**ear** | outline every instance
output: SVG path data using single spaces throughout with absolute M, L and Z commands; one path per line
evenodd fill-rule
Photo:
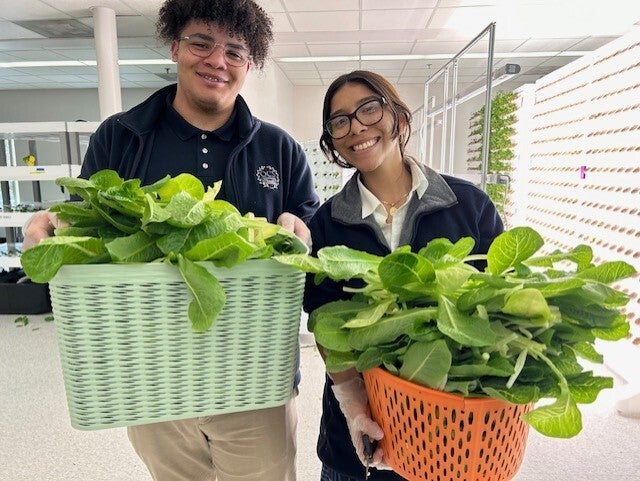
M 171 43 L 170 49 L 171 55 L 171 59 L 173 62 L 177 62 L 178 55 L 179 41 L 175 40 L 174 39 Z
M 400 135 L 405 135 L 410 128 L 410 125 L 406 114 L 402 112 L 401 113 L 398 117 L 398 131 Z

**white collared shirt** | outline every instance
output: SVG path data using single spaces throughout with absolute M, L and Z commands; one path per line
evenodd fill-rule
M 359 174 L 357 180 L 362 206 L 362 218 L 364 219 L 373 213 L 374 219 L 379 226 L 391 250 L 395 250 L 398 246 L 400 236 L 403 224 L 406 217 L 408 204 L 414 193 L 420 198 L 425 192 L 428 186 L 428 182 L 424 174 L 413 159 L 409 158 L 407 162 L 410 168 L 412 180 L 412 185 L 411 190 L 404 203 L 395 213 L 390 224 L 386 224 L 387 212 L 383 204 L 363 184 Z

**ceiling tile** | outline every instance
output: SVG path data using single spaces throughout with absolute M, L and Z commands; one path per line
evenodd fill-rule
M 512 49 L 513 51 L 524 52 L 559 52 L 570 48 L 583 39 L 581 38 L 551 38 L 547 39 L 527 39 L 520 47 Z
M 285 72 L 294 71 L 307 70 L 311 70 L 316 71 L 316 65 L 319 65 L 319 63 L 305 62 L 278 62 L 278 66 Z
M 434 73 L 436 71 L 428 69 L 405 68 L 403 71 L 403 76 L 418 77 L 422 78 L 424 80 L 430 75 Z
M 0 40 L 25 39 L 40 38 L 44 38 L 43 36 L 19 26 L 15 24 L 8 21 L 0 21 Z
M 422 83 L 419 79 L 415 79 L 410 77 L 400 77 L 397 82 L 397 84 L 407 85 L 410 84 L 414 85 L 419 84 L 421 85 Z M 414 123 L 414 127 L 415 129 L 415 125 Z
M 97 85 L 98 79 L 98 75 L 96 74 L 94 75 L 83 74 L 79 75 L 80 79 L 92 82 L 95 82 Z
M 161 79 L 156 75 L 150 73 L 142 74 L 121 74 L 119 79 L 130 82 L 134 82 L 143 84 L 147 82 L 156 82 L 160 80 L 166 81 L 165 79 Z
M 296 31 L 308 31 L 312 32 L 317 31 L 353 31 L 358 30 L 359 24 L 359 13 L 356 11 L 344 11 L 338 15 L 334 12 L 295 13 L 290 14 L 295 26 Z
M 414 47 L 412 53 L 425 55 L 430 54 L 449 54 L 454 55 L 464 48 L 469 42 L 457 41 L 452 42 L 448 41 L 418 41 Z
M 487 62 L 487 57 L 479 58 L 467 58 L 466 59 L 464 55 L 458 59 L 459 63 L 459 68 L 466 68 L 470 67 L 475 68 L 486 68 Z
M 155 34 L 155 26 L 154 21 L 144 17 L 134 16 L 123 16 L 121 17 L 117 17 L 117 34 L 121 37 L 153 37 Z
M 339 71 L 343 73 L 348 71 L 360 69 L 360 62 L 356 61 L 347 61 L 345 62 L 316 62 L 315 64 L 318 69 L 322 71 Z
M 596 36 L 586 38 L 578 42 L 571 47 L 566 50 L 572 51 L 576 50 L 581 51 L 593 51 L 602 46 L 616 39 L 618 37 L 594 37 Z
M 31 84 L 25 82 L 21 82 L 19 83 L 11 84 L 11 89 L 14 90 L 26 90 L 39 88 Z
M 313 70 L 314 71 L 308 70 L 302 70 L 298 71 L 290 71 L 286 72 L 286 76 L 291 80 L 308 79 L 318 79 L 319 75 L 317 71 Z
M 81 78 L 75 75 L 61 74 L 53 74 L 49 73 L 47 76 L 43 75 L 42 78 L 48 81 L 57 83 L 76 82 L 82 80 Z
M 433 11 L 432 9 L 412 9 L 410 10 L 375 10 L 362 12 L 362 28 L 365 30 L 386 30 L 409 29 L 423 29 Z
M 97 67 L 88 66 L 86 67 L 81 67 L 76 66 L 72 67 L 55 67 L 55 71 L 71 75 L 92 75 L 97 74 Z
M 308 56 L 309 52 L 307 48 L 304 44 L 284 44 L 282 45 L 275 45 L 271 50 L 271 56 L 275 58 L 284 57 L 289 57 Z
M 429 28 L 443 29 L 447 29 L 463 33 L 473 39 L 477 33 L 481 32 L 487 25 L 496 20 L 497 10 L 495 7 L 487 6 L 479 7 L 447 8 L 437 8 L 429 24 Z
M 0 52 L 0 62 L 5 62 L 16 61 L 20 60 L 18 58 L 14 56 L 4 52 Z
M 428 8 L 432 8 L 436 6 L 438 0 L 393 0 L 393 7 L 396 9 L 409 9 Z M 373 10 L 384 10 L 389 9 L 390 5 L 389 0 L 363 0 L 362 5 L 363 9 L 366 10 L 372 9 Z
M 57 48 L 56 51 L 59 55 L 66 57 L 67 59 L 78 60 L 96 60 L 96 54 L 95 49 L 91 48 L 84 49 L 70 48 L 67 49 L 63 48 Z
M 362 44 L 361 51 L 362 55 L 376 55 L 385 54 L 389 55 L 402 54 L 411 54 L 414 42 L 369 42 Z
M 442 60 L 425 60 L 394 63 L 380 61 L 370 62 L 276 63 L 294 85 L 326 85 L 338 75 L 359 68 L 370 68 L 392 76 L 394 81 L 405 83 L 422 83 L 437 71 L 492 21 L 496 21 L 496 53 L 511 53 L 509 58 L 495 57 L 494 69 L 508 62 L 521 64 L 523 73 L 503 85 L 520 85 L 576 58 L 522 58 L 519 54 L 535 51 L 591 51 L 607 43 L 629 29 L 640 17 L 640 1 L 621 0 L 623 7 L 603 9 L 601 0 L 580 0 L 580 8 L 576 10 L 575 1 L 529 0 L 382 0 L 257 0 L 273 18 L 276 35 L 271 57 L 349 55 L 444 54 L 450 58 Z M 0 12 L 0 62 L 27 60 L 95 60 L 94 39 L 46 39 L 3 19 L 10 15 L 17 20 L 52 18 L 73 18 L 92 26 L 91 0 L 2 0 Z M 163 0 L 99 0 L 100 4 L 112 9 L 117 13 L 119 57 L 126 60 L 148 58 L 167 59 L 170 50 L 154 37 L 154 23 Z M 11 89 L 5 85 L 34 87 L 44 85 L 47 76 L 57 88 L 96 88 L 97 67 L 59 67 L 45 69 L 0 69 L 0 89 Z M 167 83 L 151 74 L 164 74 L 168 68 L 175 72 L 175 65 L 120 66 L 122 88 L 153 88 Z M 480 59 L 461 59 L 458 70 L 460 83 L 486 75 L 486 58 Z M 486 53 L 487 38 L 471 48 L 471 52 Z M 78 75 L 85 77 L 79 81 L 62 82 Z
M 56 89 L 65 88 L 64 84 L 50 83 L 52 82 L 37 81 L 39 82 L 31 82 L 30 84 L 30 88 L 37 89 Z
M 259 5 L 269 13 L 278 12 L 283 12 L 284 10 L 280 1 L 281 0 L 255 0 Z
M 329 11 L 331 10 L 336 11 L 353 10 L 357 11 L 359 8 L 359 0 L 324 0 L 320 1 L 316 0 L 284 0 L 284 4 L 289 12 L 310 12 Z
M 151 49 L 135 48 L 120 48 L 118 51 L 118 55 L 119 59 L 128 60 L 153 59 L 166 59 L 170 58 L 170 54 L 168 50 L 164 55 L 158 54 L 155 50 Z
M 143 65 L 138 67 L 142 71 L 141 73 L 163 74 L 167 74 L 167 68 L 171 74 L 176 72 L 176 65 Z M 119 71 L 123 72 L 123 66 L 121 66 Z
M 361 64 L 363 69 L 376 71 L 381 70 L 389 70 L 391 69 L 399 71 L 405 67 L 406 61 L 362 61 Z
M 83 0 L 47 0 L 45 1 L 58 11 L 57 15 L 45 18 L 63 18 L 62 13 L 76 18 L 93 16 L 89 8 L 93 5 L 98 5 L 112 9 L 118 15 L 134 15 L 142 12 L 128 6 L 132 3 L 136 3 L 136 0 L 100 0 L 100 2 Z M 158 0 L 145 0 L 149 4 Z M 155 9 L 157 13 L 159 7 Z
M 356 43 L 343 43 L 321 44 L 308 43 L 308 49 L 312 56 L 343 56 L 360 55 L 360 46 Z
M 494 52 L 510 52 L 515 50 L 526 42 L 527 40 L 523 39 L 509 40 L 502 40 L 496 39 L 494 45 Z M 468 51 L 473 53 L 486 52 L 488 53 L 488 38 L 483 38 L 471 47 Z
M 96 85 L 92 82 L 83 82 L 77 81 L 75 82 L 69 82 L 65 85 L 69 88 L 78 89 L 96 88 Z
M 28 68 L 20 68 L 12 69 L 19 72 L 23 75 L 32 75 L 34 76 L 47 75 L 51 73 L 53 69 L 50 67 L 32 67 Z
M 7 20 L 40 19 L 48 19 L 65 17 L 61 11 L 41 1 L 37 0 L 26 1 L 24 0 L 3 0 L 0 12 L 0 18 Z
M 31 61 L 62 60 L 68 60 L 67 58 L 54 52 L 46 50 L 40 49 L 34 50 L 13 50 L 10 52 L 13 57 L 10 61 Z
M 144 87 L 149 88 L 161 88 L 172 83 L 172 82 L 165 81 L 159 78 L 158 77 L 157 81 L 150 81 L 144 82 Z
M 288 16 L 284 13 L 275 13 L 271 15 L 273 26 L 273 32 L 293 32 L 294 30 L 291 24 Z
M 377 73 L 388 79 L 395 78 L 399 77 L 402 72 L 401 68 L 396 69 L 382 68 L 376 68 L 375 66 L 371 66 L 367 65 L 367 62 L 363 62 L 362 68 L 366 70 L 372 71 Z
M 323 81 L 331 82 L 340 76 L 349 72 L 350 72 L 350 70 L 346 70 L 344 71 L 321 71 L 320 73 L 320 77 L 321 77 Z
M 549 66 L 560 67 L 568 64 L 575 60 L 574 58 L 566 57 L 560 57 L 556 56 L 548 59 L 540 64 L 542 66 Z
M 23 75 L 13 75 L 9 77 L 6 78 L 8 78 L 12 81 L 20 83 L 34 83 L 32 82 L 43 80 L 38 77 L 39 76 L 33 75 L 27 75 L 21 74 Z
M 406 69 L 416 69 L 429 70 L 433 73 L 448 62 L 445 60 L 409 60 L 406 64 Z
M 128 65 L 120 65 L 119 68 L 120 75 L 128 73 L 130 74 L 137 73 L 149 73 L 149 71 L 144 69 L 140 66 Z M 166 69 L 161 69 L 163 70 L 159 73 L 164 73 Z M 167 68 L 169 67 L 164 67 Z
M 119 3 L 125 3 L 134 11 L 143 15 L 150 16 L 155 16 L 158 12 L 161 6 L 164 2 L 164 0 L 108 0 L 112 2 L 117 1 Z M 67 1 L 87 4 L 86 0 L 64 0 Z M 102 4 L 106 4 L 103 0 Z

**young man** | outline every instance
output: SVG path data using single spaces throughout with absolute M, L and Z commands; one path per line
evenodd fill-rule
M 305 224 L 317 209 L 319 201 L 313 189 L 312 176 L 301 147 L 279 127 L 255 119 L 239 94 L 251 65 L 263 68 L 272 38 L 271 21 L 264 10 L 251 0 L 166 0 L 159 11 L 158 37 L 170 43 L 171 57 L 177 63 L 178 83 L 161 89 L 140 104 L 103 122 L 92 137 L 85 157 L 80 176 L 86 178 L 101 169 L 114 169 L 124 178 L 140 178 L 143 185 L 152 183 L 168 174 L 174 176 L 184 171 L 196 175 L 206 186 L 222 179 L 222 188 L 218 196 L 232 203 L 243 213 L 252 212 L 289 229 L 308 242 L 311 236 Z M 134 448 L 157 481 L 276 481 L 295 480 L 296 421 L 294 397 L 285 406 L 239 413 L 129 427 L 128 434 Z M 34 216 L 25 228 L 25 249 L 52 233 L 58 221 L 52 213 L 43 212 Z

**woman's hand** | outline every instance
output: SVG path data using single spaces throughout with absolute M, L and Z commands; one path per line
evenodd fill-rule
M 345 417 L 352 442 L 361 464 L 366 465 L 364 450 L 363 435 L 367 434 L 371 440 L 381 440 L 384 434 L 381 428 L 370 416 L 368 406 L 368 400 L 363 379 L 358 375 L 349 380 L 332 385 L 333 392 Z M 367 465 L 381 469 L 390 469 L 383 463 L 383 452 L 381 447 L 378 447 L 373 454 L 373 459 Z

